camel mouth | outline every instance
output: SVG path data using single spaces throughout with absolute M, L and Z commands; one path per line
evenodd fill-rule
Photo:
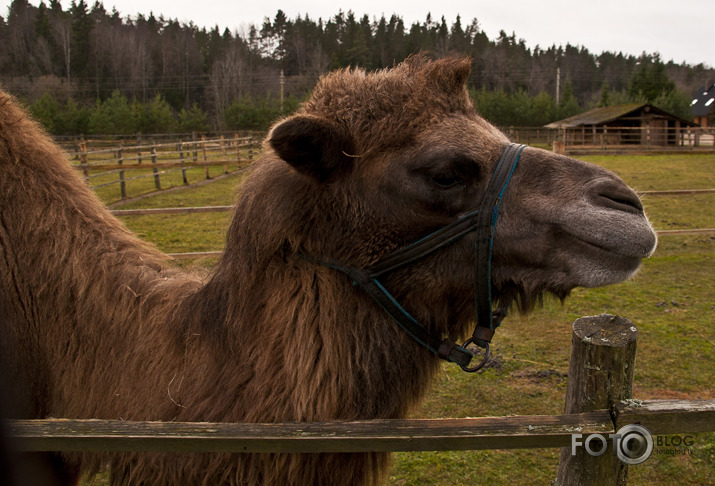
M 562 230 L 574 238 L 609 254 L 610 258 L 623 257 L 627 259 L 642 259 L 652 256 L 657 246 L 657 236 L 646 215 L 642 204 L 635 192 L 622 181 L 610 178 L 598 178 L 584 185 L 582 197 L 574 206 L 564 210 L 559 219 Z
M 571 235 L 574 240 L 586 248 L 579 248 L 579 250 L 591 255 L 591 258 L 600 263 L 609 263 L 614 266 L 621 267 L 638 267 L 647 255 L 641 254 L 635 254 L 623 251 L 623 248 L 611 248 L 601 245 L 600 242 L 596 242 L 581 238 L 575 235 Z
M 574 238 L 613 256 L 642 259 L 650 257 L 654 252 L 657 246 L 657 236 L 650 223 L 643 212 L 639 214 L 615 209 L 600 209 L 583 210 L 582 217 L 590 220 L 588 225 L 579 224 L 579 218 L 575 218 L 571 224 L 565 226 L 564 230 Z
M 653 255 L 657 245 L 657 236 L 647 220 L 644 221 L 646 228 L 640 223 L 638 228 L 618 226 L 603 229 L 599 232 L 585 233 L 579 229 L 573 232 L 567 231 L 572 238 L 586 245 L 595 251 L 603 253 L 614 259 L 635 260 L 640 261 Z
M 629 241 L 616 245 L 611 244 L 612 241 L 623 239 L 620 234 L 613 238 L 600 238 L 584 237 L 579 234 L 568 234 L 568 238 L 563 239 L 566 246 L 573 259 L 571 269 L 575 278 L 573 286 L 596 287 L 619 283 L 630 279 L 636 274 L 641 266 L 643 259 L 651 255 L 655 248 L 655 233 L 650 230 L 639 237 L 643 240 L 636 243 Z

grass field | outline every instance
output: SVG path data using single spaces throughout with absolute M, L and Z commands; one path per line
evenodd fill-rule
M 631 281 L 601 289 L 576 289 L 564 304 L 547 300 L 543 308 L 527 316 L 509 316 L 495 337 L 494 354 L 496 366 L 478 374 L 466 374 L 447 364 L 415 417 L 429 418 L 527 414 L 554 414 L 563 413 L 572 322 L 580 316 L 607 313 L 625 316 L 640 330 L 635 381 L 635 397 L 641 399 L 664 398 L 715 399 L 715 351 L 715 325 L 715 293 L 713 289 L 715 233 L 695 236 L 670 236 L 662 238 L 653 257 L 645 261 L 641 272 Z M 396 453 L 388 484 L 400 485 L 547 484 L 556 476 L 559 450 L 553 449 L 460 452 Z M 592 156 L 583 158 L 615 171 L 637 190 L 715 188 L 715 155 L 682 155 L 664 156 Z M 124 217 L 127 226 L 168 253 L 221 249 L 229 217 L 228 213 L 177 216 L 148 216 Z M 629 484 L 714 484 L 715 434 L 696 434 L 688 455 L 655 454 L 643 464 L 629 467 Z M 649 196 L 643 203 L 656 229 L 715 228 L 715 194 L 692 196 Z M 123 207 L 163 207 L 231 204 L 242 175 L 235 175 L 196 189 L 163 194 Z M 216 260 L 205 260 L 199 264 L 210 265 Z

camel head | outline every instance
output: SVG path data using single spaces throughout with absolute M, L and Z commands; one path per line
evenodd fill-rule
M 359 70 L 346 70 L 324 77 L 298 113 L 276 124 L 268 137 L 269 150 L 277 155 L 268 159 L 284 182 L 294 188 L 290 211 L 295 220 L 302 221 L 285 240 L 293 251 L 362 268 L 477 209 L 502 152 L 510 140 L 476 113 L 464 85 L 470 70 L 470 60 L 456 59 L 429 61 L 417 56 L 387 71 L 367 74 Z M 636 193 L 615 174 L 601 167 L 529 146 L 522 153 L 503 198 L 494 235 L 491 270 L 493 299 L 517 302 L 526 310 L 543 294 L 550 293 L 564 299 L 575 286 L 594 287 L 620 282 L 634 275 L 643 259 L 653 254 L 657 239 Z M 385 277 L 385 284 L 404 306 L 443 332 L 460 332 L 474 317 L 474 234 L 468 234 L 457 242 Z

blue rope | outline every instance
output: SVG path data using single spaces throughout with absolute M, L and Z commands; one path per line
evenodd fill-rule
M 499 208 L 504 194 L 513 174 L 522 152 L 526 146 L 522 145 L 518 147 L 517 153 L 513 161 L 508 175 L 498 195 L 494 206 L 492 210 L 491 227 L 487 265 L 488 272 L 487 274 L 491 276 L 491 267 L 494 232 L 498 218 Z M 489 328 L 493 330 L 496 326 L 494 325 L 493 312 L 491 305 L 489 305 Z M 488 291 L 489 301 L 491 304 L 491 282 L 488 285 Z M 475 293 L 475 310 L 477 307 L 477 297 Z M 499 165 L 503 162 L 504 158 L 503 156 L 499 161 Z M 476 256 L 476 242 L 475 244 L 475 258 Z

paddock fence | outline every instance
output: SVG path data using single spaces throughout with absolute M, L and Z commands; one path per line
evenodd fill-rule
M 639 153 L 710 152 L 715 151 L 715 127 L 667 127 L 599 126 L 594 125 L 569 128 L 524 127 L 499 127 L 514 142 L 545 148 L 552 148 L 556 152 L 572 155 Z
M 115 135 L 86 137 L 56 137 L 56 141 L 68 153 L 74 167 L 80 170 L 92 189 L 104 192 L 105 200 L 122 201 L 128 198 L 164 189 L 168 186 L 174 187 L 245 169 L 257 155 L 265 132 L 223 132 L 199 134 L 194 132 L 190 134 L 162 134 L 126 136 Z M 570 155 L 640 153 L 707 152 L 715 151 L 715 128 L 687 128 L 595 127 L 567 129 L 557 129 L 541 127 L 500 127 L 515 142 L 552 149 L 556 152 Z M 118 186 L 118 191 L 111 189 Z
M 639 423 L 653 436 L 715 431 L 715 400 L 638 400 L 632 398 L 635 359 L 638 330 L 627 318 L 603 314 L 581 318 L 574 321 L 565 410 L 563 415 L 542 415 L 466 418 L 339 421 L 308 423 L 257 424 L 249 423 L 194 423 L 61 419 L 9 420 L 6 428 L 15 449 L 22 451 L 179 452 L 283 453 L 435 451 L 535 448 L 562 448 L 557 477 L 554 485 L 626 485 L 628 465 L 611 452 L 595 456 L 583 448 L 574 448 L 574 433 L 584 438 L 597 433 L 608 442 L 608 448 L 619 447 L 612 436 L 626 425 Z
M 192 181 L 210 179 L 218 175 L 245 169 L 251 164 L 260 146 L 253 134 L 241 135 L 237 132 L 231 134 L 221 134 L 210 137 L 194 133 L 189 137 L 177 137 L 173 140 L 164 135 L 159 138 L 137 136 L 136 140 L 126 139 L 103 138 L 86 140 L 82 138 L 62 143 L 71 160 L 73 167 L 81 172 L 92 190 L 101 191 L 111 186 L 118 187 L 118 194 L 114 193 L 113 198 L 122 200 L 127 199 L 129 182 L 133 187 L 132 196 L 165 189 L 167 184 L 162 185 L 162 177 L 170 180 L 169 186 L 187 185 Z

